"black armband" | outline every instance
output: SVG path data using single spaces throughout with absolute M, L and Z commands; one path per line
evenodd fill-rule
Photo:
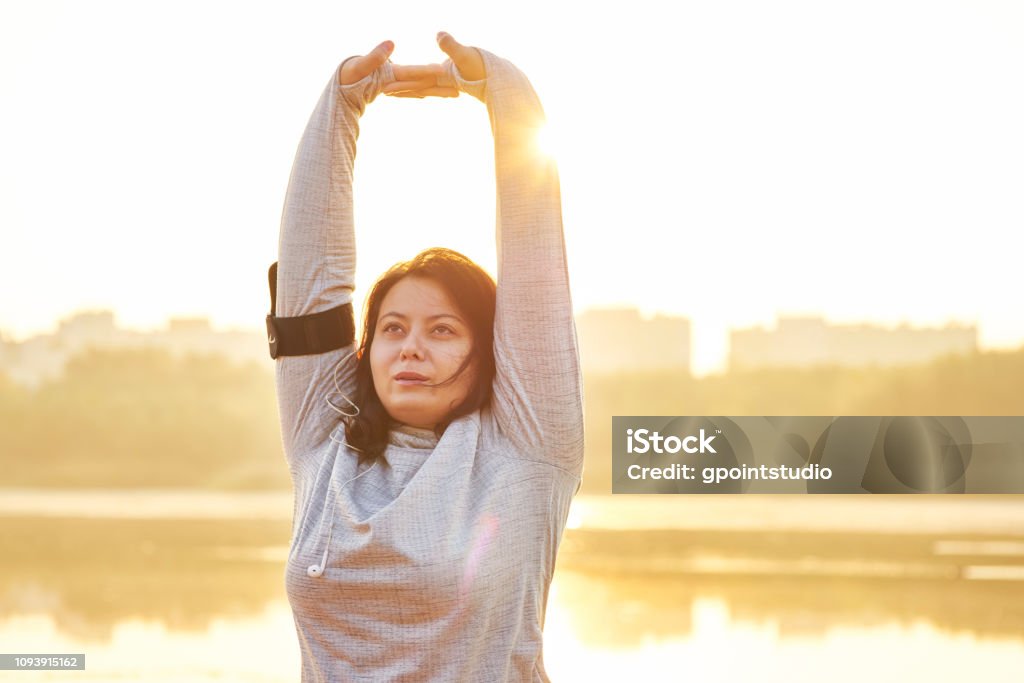
M 275 359 L 281 356 L 295 356 L 319 354 L 345 347 L 353 342 L 355 338 L 354 316 L 351 302 L 329 310 L 302 316 L 288 317 L 276 317 L 277 261 L 269 268 L 269 282 L 271 297 L 270 313 L 266 318 L 269 349 L 271 358 Z

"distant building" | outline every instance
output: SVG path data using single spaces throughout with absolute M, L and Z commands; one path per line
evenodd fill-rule
M 19 384 L 33 388 L 46 380 L 59 378 L 68 360 L 88 349 L 161 348 L 178 357 L 188 353 L 221 354 L 230 362 L 242 363 L 250 361 L 266 362 L 272 368 L 263 331 L 247 330 L 214 331 L 206 318 L 176 318 L 169 321 L 167 329 L 149 333 L 126 330 L 116 327 L 113 311 L 99 311 L 78 313 L 60 322 L 56 333 L 35 336 L 21 343 L 12 342 L 0 336 L 0 372 Z
M 977 349 L 977 329 L 973 326 L 948 326 L 944 328 L 917 329 L 905 325 L 892 329 L 869 325 L 829 325 L 820 317 L 781 317 L 775 330 L 759 328 L 735 330 L 730 333 L 729 367 L 732 371 L 766 367 L 808 367 L 824 365 L 859 366 L 894 366 L 926 363 L 945 355 L 974 353 Z
M 610 373 L 615 372 L 672 370 L 690 372 L 690 322 L 684 318 L 659 315 L 649 320 L 643 319 L 635 308 L 617 309 L 592 309 L 579 314 L 576 319 L 583 370 L 587 372 Z

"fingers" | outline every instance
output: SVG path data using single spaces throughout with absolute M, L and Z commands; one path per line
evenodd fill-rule
M 384 93 L 389 96 L 396 97 L 402 97 L 421 98 L 429 96 L 452 98 L 459 96 L 459 92 L 456 88 L 444 87 L 439 86 L 405 91 Z
M 394 43 L 389 40 L 385 40 L 364 56 L 348 58 L 342 65 L 339 75 L 339 84 L 346 85 L 358 82 L 381 66 L 387 61 L 394 49 Z
M 383 85 L 381 90 L 383 94 L 399 97 L 459 97 L 458 88 L 450 87 L 451 79 L 447 74 L 445 65 L 437 64 L 403 66 L 391 64 L 393 80 Z M 378 69 L 388 61 L 395 47 L 393 41 L 385 40 L 364 56 L 345 60 L 339 74 L 339 82 L 343 85 L 358 82 Z M 442 31 L 437 34 L 437 40 L 440 47 L 450 58 L 465 79 L 472 81 L 484 78 L 485 70 L 481 54 L 474 48 L 461 45 L 449 34 Z
M 461 52 L 465 47 L 456 41 L 451 35 L 443 31 L 439 31 L 436 37 L 439 47 L 455 61 L 457 62 L 457 57 L 461 56 Z
M 444 74 L 444 68 L 441 64 L 418 65 L 393 65 L 392 69 L 396 80 L 384 85 L 381 91 L 383 94 L 404 97 L 415 97 L 420 98 L 426 96 L 449 97 L 457 97 L 459 93 L 456 88 L 440 85 L 439 80 Z
M 380 90 L 385 94 L 391 94 L 399 92 L 414 90 L 420 90 L 437 86 L 436 79 L 428 78 L 429 79 L 395 81 L 387 84 Z
M 436 36 L 439 47 L 448 55 L 464 79 L 471 81 L 482 80 L 486 75 L 486 70 L 484 62 L 478 50 L 474 47 L 462 45 L 446 32 L 440 31 Z
M 394 42 L 387 40 L 381 43 L 370 52 L 365 58 L 370 68 L 368 72 L 371 72 L 382 65 L 389 57 L 394 49 Z
M 411 81 L 429 79 L 434 79 L 443 73 L 443 68 L 441 64 L 418 65 L 397 65 L 393 64 L 392 67 L 396 81 Z

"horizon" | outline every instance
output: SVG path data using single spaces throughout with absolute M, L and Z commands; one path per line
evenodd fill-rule
M 57 334 L 62 324 L 80 316 L 112 313 L 115 329 L 138 334 L 154 334 L 166 332 L 174 321 L 205 321 L 209 326 L 211 333 L 243 333 L 263 336 L 266 331 L 260 326 L 242 326 L 222 323 L 208 316 L 198 314 L 169 316 L 155 325 L 134 325 L 125 323 L 117 312 L 109 307 L 74 311 L 56 321 L 48 328 L 32 331 L 24 335 L 13 335 L 8 327 L 0 323 L 0 342 L 20 344 L 37 337 Z M 1024 339 L 1001 345 L 983 344 L 983 331 L 977 324 L 951 320 L 939 325 L 917 325 L 905 320 L 893 325 L 884 325 L 869 321 L 851 321 L 837 322 L 823 315 L 810 313 L 789 314 L 780 312 L 766 325 L 729 328 L 726 333 L 749 331 L 777 332 L 783 320 L 820 320 L 827 328 L 866 327 L 887 332 L 937 330 L 937 331 L 975 329 L 978 353 L 1024 350 Z M 686 320 L 690 327 L 690 373 L 696 377 L 705 377 L 729 372 L 729 344 L 719 348 L 715 364 L 700 364 L 696 363 L 695 342 L 701 336 L 694 331 L 695 323 L 685 316 L 643 311 L 632 306 L 609 306 L 588 308 L 574 311 L 575 318 L 594 312 L 609 311 L 635 312 L 644 323 L 660 318 Z M 357 329 L 360 325 L 361 311 L 356 308 Z M 702 359 L 712 356 L 707 349 L 702 349 Z

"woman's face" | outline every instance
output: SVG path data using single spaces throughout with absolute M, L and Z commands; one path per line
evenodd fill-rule
M 454 381 L 439 387 L 428 386 L 444 382 L 453 376 L 470 353 L 473 343 L 472 330 L 446 292 L 432 280 L 410 276 L 404 278 L 392 287 L 382 301 L 370 350 L 370 364 L 375 389 L 383 405 L 392 419 L 414 427 L 432 429 L 448 415 L 468 394 L 476 378 L 477 369 L 473 363 Z

